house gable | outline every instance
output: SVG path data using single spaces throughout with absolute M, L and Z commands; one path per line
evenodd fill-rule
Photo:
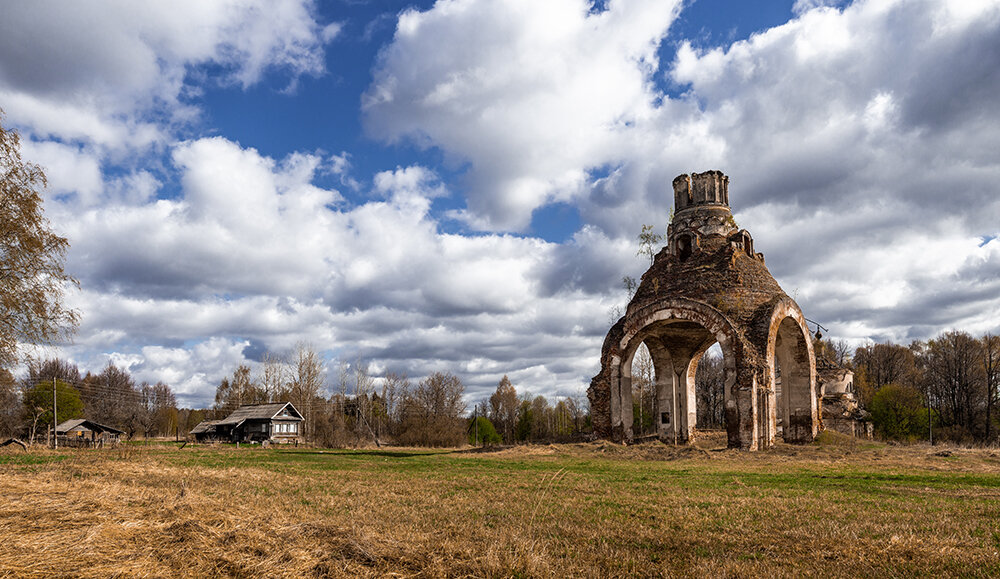
M 278 411 L 272 416 L 272 420 L 277 421 L 281 421 L 294 420 L 299 421 L 304 420 L 302 416 L 289 401 Z

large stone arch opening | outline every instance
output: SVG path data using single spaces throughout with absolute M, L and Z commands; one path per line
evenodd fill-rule
M 812 441 L 818 431 L 815 361 L 811 338 L 808 328 L 797 307 L 788 304 L 777 308 L 773 316 L 769 333 L 769 368 L 774 400 L 769 406 L 774 409 L 773 428 L 776 436 L 780 435 L 785 442 L 800 443 Z
M 699 360 L 695 372 L 695 392 L 697 403 L 697 414 L 696 427 L 697 431 L 710 431 L 725 430 L 725 381 L 723 358 L 721 348 L 717 342 L 713 346 L 706 350 Z
M 622 354 L 617 360 L 618 385 L 613 390 L 618 403 L 613 405 L 612 420 L 615 429 L 620 431 L 624 440 L 632 440 L 635 434 L 632 429 L 635 418 L 634 412 L 632 363 L 640 345 L 645 343 L 653 363 L 656 401 L 654 423 L 657 437 L 664 442 L 681 443 L 690 441 L 697 423 L 696 372 L 700 360 L 712 345 L 719 343 L 723 356 L 725 405 L 731 406 L 730 394 L 736 381 L 736 361 L 731 338 L 731 326 L 722 315 L 701 304 L 676 300 L 668 307 L 653 312 L 622 338 L 618 349 Z M 739 432 L 739 412 L 727 412 L 727 432 Z
M 631 354 L 631 362 L 626 358 L 622 364 L 622 373 L 624 378 L 631 380 L 632 391 L 633 421 L 633 437 L 646 437 L 656 432 L 656 424 L 655 417 L 659 405 L 657 399 L 658 386 L 657 381 L 657 376 L 662 374 L 662 368 L 659 372 L 655 367 L 656 360 L 651 351 L 657 346 L 642 340 Z

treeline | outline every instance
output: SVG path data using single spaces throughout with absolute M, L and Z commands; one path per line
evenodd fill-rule
M 526 393 L 519 395 L 506 374 L 499 382 L 495 392 L 475 407 L 472 418 L 477 422 L 471 422 L 468 434 L 469 442 L 511 444 L 525 442 L 562 441 L 574 439 L 592 431 L 588 405 L 585 398 L 562 397 L 553 404 L 543 396 Z M 491 436 L 491 428 L 495 435 Z
M 222 418 L 243 404 L 290 401 L 305 417 L 303 435 L 307 441 L 323 446 L 338 447 L 375 443 L 428 446 L 454 446 L 462 444 L 466 430 L 464 394 L 466 388 L 459 378 L 448 372 L 437 372 L 413 385 L 406 375 L 389 372 L 379 379 L 371 374 L 367 363 L 359 359 L 353 364 L 341 363 L 335 382 L 331 388 L 321 357 L 308 345 L 300 345 L 290 359 L 267 354 L 255 374 L 249 366 L 241 365 L 218 385 L 210 418 Z
M 0 370 L 0 436 L 24 438 L 33 442 L 47 439 L 52 423 L 53 384 L 56 392 L 57 422 L 81 417 L 125 431 L 125 438 L 185 437 L 200 421 L 224 418 L 241 405 L 285 401 L 293 403 L 305 418 L 302 433 L 305 441 L 328 447 L 386 444 L 444 447 L 461 445 L 468 441 L 481 444 L 568 440 L 591 430 L 585 398 L 561 398 L 552 403 L 543 396 L 520 395 L 505 375 L 494 393 L 469 412 L 464 400 L 465 386 L 455 374 L 440 371 L 414 383 L 404 374 L 390 372 L 374 377 L 363 360 L 339 366 L 336 377 L 331 380 L 320 355 L 308 345 L 300 345 L 290 357 L 267 355 L 253 368 L 242 364 L 217 384 L 213 406 L 205 409 L 179 409 L 172 389 L 164 383 L 137 383 L 127 370 L 110 363 L 98 374 L 82 374 L 76 365 L 56 358 L 29 365 L 27 377 L 17 381 L 7 370 Z
M 371 374 L 367 363 L 359 358 L 353 364 L 341 363 L 334 380 L 328 380 L 319 356 L 309 346 L 300 346 L 290 360 L 268 354 L 255 372 L 248 366 L 241 365 L 218 385 L 210 418 L 222 418 L 242 404 L 290 401 L 305 417 L 304 436 L 309 441 L 322 446 L 337 447 L 364 445 L 369 443 L 440 447 L 461 445 L 468 440 L 472 443 L 511 443 L 534 441 L 568 440 L 591 429 L 586 405 L 573 398 L 560 399 L 553 405 L 544 396 L 520 395 L 505 375 L 494 393 L 469 411 L 464 401 L 465 386 L 457 376 L 448 372 L 436 372 L 414 384 L 405 374 L 389 372 L 378 378 Z
M 988 334 L 976 338 L 966 332 L 948 331 L 929 341 L 914 341 L 907 346 L 890 343 L 868 345 L 855 349 L 852 355 L 841 341 L 826 346 L 832 356 L 855 371 L 855 388 L 862 404 L 871 414 L 877 432 L 884 438 L 904 440 L 924 439 L 945 440 L 960 443 L 996 443 L 1000 437 L 1000 421 L 997 416 L 998 388 L 1000 384 L 1000 337 Z
M 53 390 L 55 390 L 56 422 L 85 417 L 96 422 L 123 430 L 128 438 L 175 435 L 183 426 L 184 431 L 192 425 L 185 424 L 190 413 L 178 410 L 175 396 L 167 384 L 136 383 L 128 371 L 110 363 L 98 374 L 87 373 L 83 375 L 75 364 L 57 358 L 29 364 L 27 376 L 18 382 L 8 370 L 0 370 L 0 437 L 23 437 L 32 442 L 48 434 L 52 424 Z

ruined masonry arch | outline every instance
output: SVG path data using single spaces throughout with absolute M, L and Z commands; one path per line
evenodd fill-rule
M 717 171 L 678 176 L 673 182 L 675 212 L 667 231 L 667 242 L 643 277 L 623 317 L 609 331 L 602 348 L 600 373 L 594 377 L 588 390 L 595 433 L 601 437 L 628 442 L 633 440 L 632 380 L 631 362 L 640 343 L 648 345 L 656 376 L 656 411 L 657 435 L 663 442 L 680 443 L 692 440 L 696 423 L 695 374 L 698 363 L 711 344 L 718 342 L 722 350 L 725 376 L 724 399 L 728 445 L 749 450 L 770 447 L 779 435 L 787 442 L 810 442 L 818 431 L 815 358 L 807 324 L 799 306 L 782 290 L 766 268 L 763 254 L 756 252 L 750 233 L 737 227 L 729 208 L 728 177 Z
M 816 374 L 815 357 L 811 336 L 803 314 L 792 300 L 786 298 L 777 304 L 771 316 L 768 334 L 766 358 L 768 362 L 769 381 L 772 386 L 768 408 L 773 410 L 774 418 L 768 422 L 773 425 L 772 437 L 777 437 L 780 429 L 781 437 L 790 442 L 802 442 L 812 440 L 818 432 L 819 425 L 816 386 Z
M 677 443 L 689 441 L 694 431 L 696 411 L 695 400 L 695 374 L 699 360 L 713 344 L 718 343 L 723 353 L 726 401 L 729 406 L 731 388 L 736 382 L 736 364 L 732 340 L 734 332 L 731 322 L 719 311 L 706 304 L 682 298 L 675 298 L 630 315 L 629 329 L 620 339 L 617 350 L 623 354 L 613 356 L 612 363 L 617 369 L 618 378 L 612 388 L 612 428 L 621 430 L 625 439 L 632 439 L 633 408 L 631 371 L 632 361 L 640 344 L 646 343 L 653 361 L 656 380 L 657 414 L 654 418 L 660 440 Z

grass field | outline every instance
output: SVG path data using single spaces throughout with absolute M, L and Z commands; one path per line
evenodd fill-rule
M 326 450 L 155 445 L 102 450 L 0 450 L 0 576 L 557 576 L 953 576 L 999 576 L 1000 567 L 1000 451 L 859 445 L 834 437 L 810 446 L 784 446 L 756 454 L 725 450 L 720 440 L 709 437 L 694 447 L 675 448 L 653 443 L 627 447 L 606 443 L 519 447 L 493 452 L 412 449 Z

